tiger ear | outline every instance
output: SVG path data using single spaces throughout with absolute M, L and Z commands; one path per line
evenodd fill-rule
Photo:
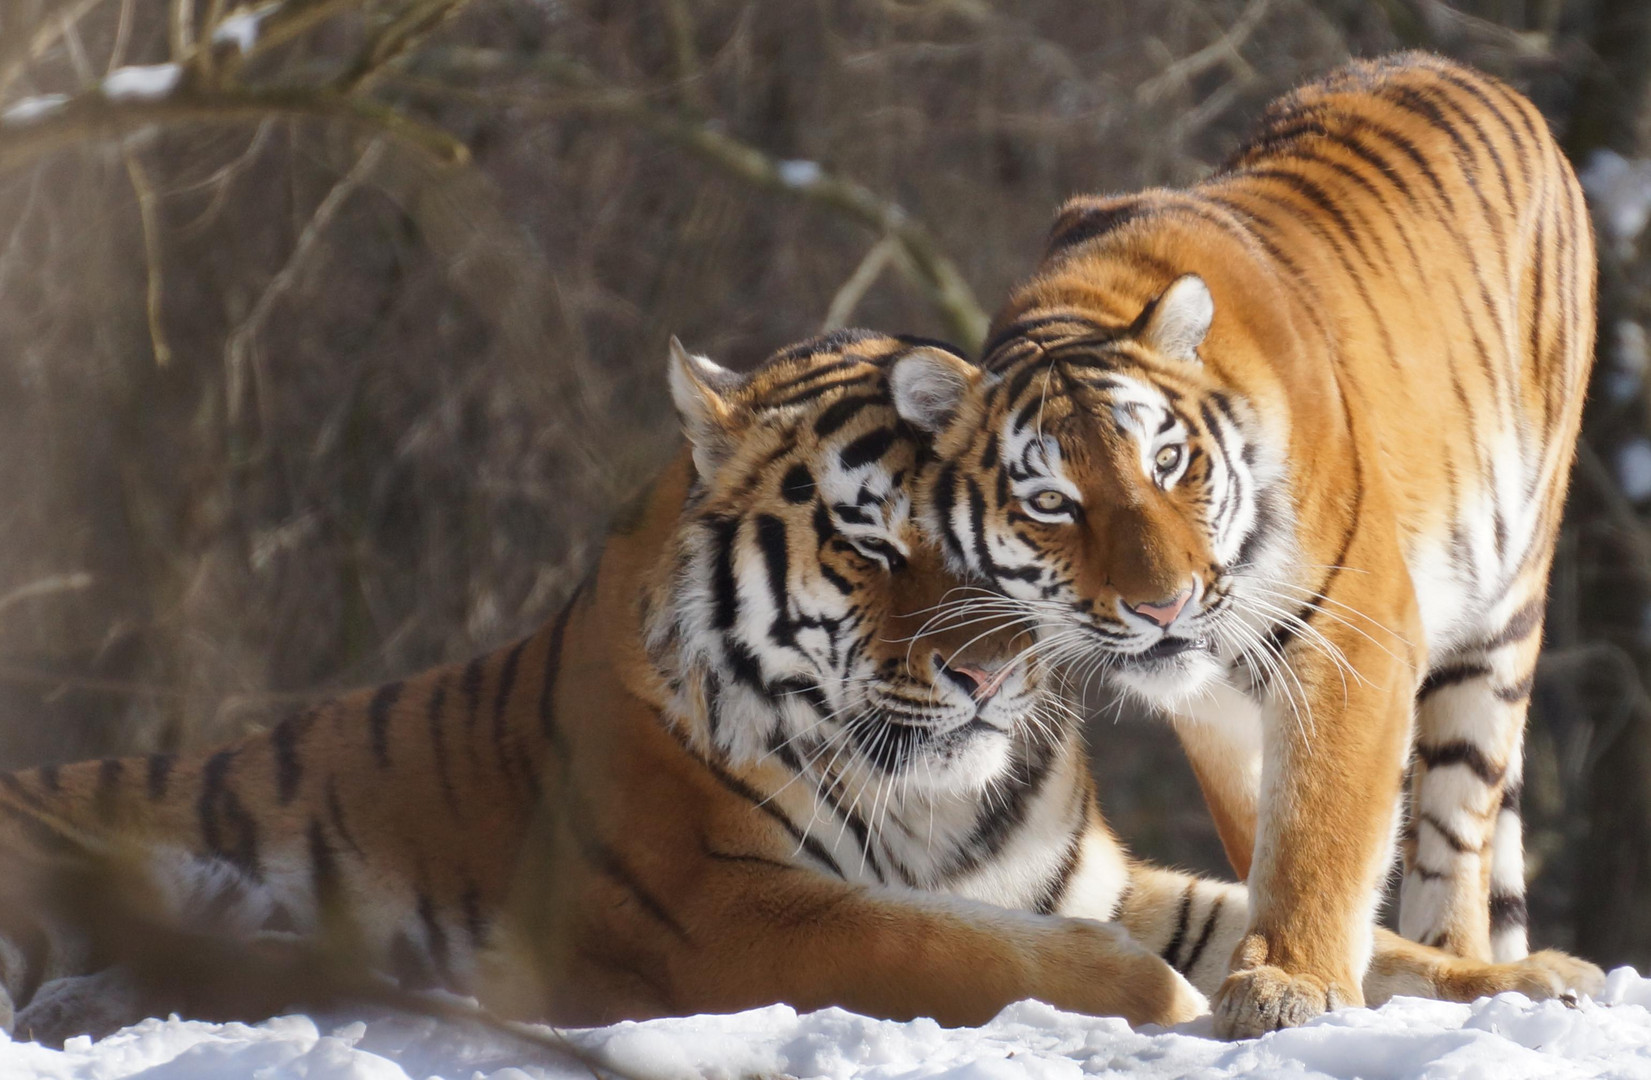
M 1200 362 L 1196 350 L 1208 333 L 1214 314 L 1213 300 L 1203 279 L 1195 274 L 1186 274 L 1176 279 L 1143 312 L 1144 326 L 1139 335 L 1141 341 L 1166 357 L 1193 363 Z
M 913 350 L 896 361 L 889 373 L 890 392 L 897 412 L 903 419 L 920 429 L 932 433 L 939 433 L 955 418 L 965 398 L 985 374 L 982 370 L 960 357 L 940 349 L 923 347 Z
M 705 357 L 689 353 L 676 337 L 672 336 L 669 347 L 669 381 L 672 398 L 686 436 L 691 444 L 695 467 L 701 477 L 709 477 L 733 449 L 736 439 L 734 410 L 725 396 L 741 382 L 739 376 Z

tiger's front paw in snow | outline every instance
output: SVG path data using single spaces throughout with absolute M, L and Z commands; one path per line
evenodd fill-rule
M 1217 1037 L 1228 1039 L 1252 1038 L 1277 1029 L 1298 1026 L 1330 1010 L 1354 1003 L 1359 1000 L 1325 980 L 1310 974 L 1293 974 L 1275 966 L 1259 966 L 1231 973 L 1216 992 L 1212 1004 Z

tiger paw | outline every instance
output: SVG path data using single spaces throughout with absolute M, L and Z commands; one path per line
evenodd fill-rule
M 1605 979 L 1603 971 L 1592 963 L 1557 950 L 1542 950 L 1518 961 L 1496 966 L 1499 971 L 1505 973 L 1506 984 L 1485 992 L 1517 991 L 1534 1000 L 1563 999 L 1574 1001 L 1578 995 L 1594 997 L 1603 990 Z
M 1228 1039 L 1253 1038 L 1277 1029 L 1298 1026 L 1326 1012 L 1361 1000 L 1312 974 L 1293 974 L 1274 966 L 1259 966 L 1231 973 L 1216 992 L 1212 1004 L 1217 1037 Z

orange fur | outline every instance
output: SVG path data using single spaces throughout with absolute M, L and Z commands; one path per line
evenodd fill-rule
M 919 358 L 895 370 L 937 422 L 939 456 L 923 500 L 954 561 L 1024 602 L 1067 659 L 1095 663 L 1173 714 L 1232 858 L 1252 886 L 1252 924 L 1217 1002 L 1223 1031 L 1253 1032 L 1360 1000 L 1374 906 L 1387 866 L 1412 745 L 1417 756 L 1401 926 L 1464 957 L 1514 959 L 1525 954 L 1517 811 L 1520 734 L 1540 635 L 1542 598 L 1591 360 L 1594 280 L 1591 230 L 1578 185 L 1535 108 L 1502 84 L 1437 58 L 1413 54 L 1352 65 L 1275 103 L 1257 135 L 1217 175 L 1191 189 L 1073 200 L 1058 216 L 1042 266 L 998 315 L 982 373 L 937 410 L 949 379 Z

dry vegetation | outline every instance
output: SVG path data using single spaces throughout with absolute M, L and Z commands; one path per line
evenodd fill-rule
M 0 766 L 196 744 L 269 723 L 296 703 L 489 648 L 543 620 L 580 572 L 610 513 L 665 456 L 674 438 L 660 375 L 668 334 L 738 366 L 823 327 L 855 323 L 970 341 L 1009 283 L 1030 268 L 1052 208 L 1070 193 L 1193 181 L 1216 164 L 1268 98 L 1349 56 L 1425 44 L 1490 68 L 1533 93 L 1579 154 L 1601 145 L 1640 155 L 1647 21 L 1630 0 L 1485 0 L 1457 10 L 1430 0 L 1173 0 L 1160 4 L 1063 0 L 826 0 L 762 4 L 714 0 L 291 0 L 241 9 L 221 0 L 0 0 L 0 141 Z M 1567 538 L 1528 769 L 1537 938 L 1581 946 L 1601 960 L 1651 962 L 1651 867 L 1645 597 L 1651 539 L 1605 463 L 1648 426 L 1639 385 L 1592 419 L 1594 450 Z M 1189 778 L 1161 731 L 1127 723 L 1104 729 L 1108 808 L 1140 850 L 1213 868 L 1216 854 Z M 1641 317 L 1651 277 L 1632 250 L 1613 256 L 1607 319 Z M 110 70 L 176 62 L 179 85 L 159 99 L 107 92 Z

